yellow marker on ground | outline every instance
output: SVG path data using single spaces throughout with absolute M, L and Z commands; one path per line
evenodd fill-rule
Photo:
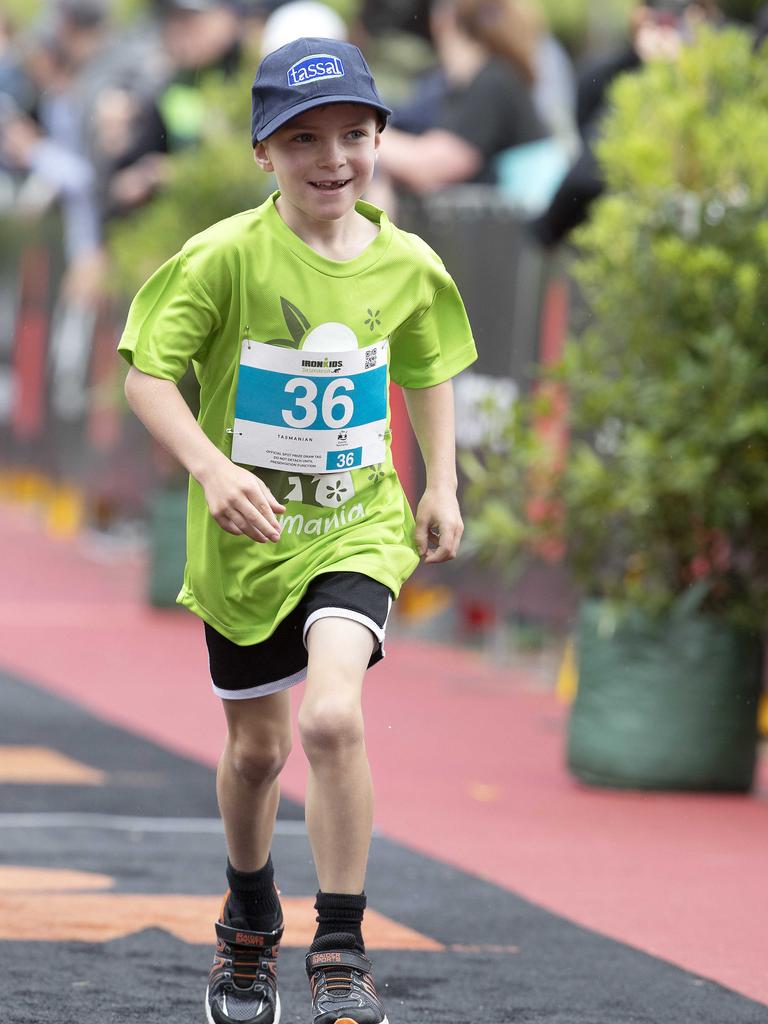
M 570 704 L 575 699 L 578 688 L 578 668 L 574 640 L 568 639 L 565 646 L 556 685 L 556 692 L 558 697 L 563 703 Z
M 46 521 L 46 527 L 51 535 L 61 538 L 70 538 L 75 536 L 82 527 L 84 518 L 84 502 L 81 492 L 75 487 L 68 485 L 62 485 L 53 489 L 47 506 Z
M 764 736 L 768 736 L 768 693 L 764 693 L 760 700 L 758 715 L 758 724 L 759 732 Z

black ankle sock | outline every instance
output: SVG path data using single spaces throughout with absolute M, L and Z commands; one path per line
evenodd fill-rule
M 329 893 L 318 891 L 314 908 L 318 911 L 317 919 L 318 927 L 311 948 L 312 952 L 330 948 L 349 948 L 364 953 L 365 949 L 361 928 L 366 902 L 365 892 L 358 895 Z
M 273 931 L 281 921 L 280 900 L 274 884 L 274 872 L 271 855 L 262 869 L 252 872 L 242 872 L 234 868 L 228 860 L 226 873 L 230 891 L 227 907 L 229 922 L 254 931 Z

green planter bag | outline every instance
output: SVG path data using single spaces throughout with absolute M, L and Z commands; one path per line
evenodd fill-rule
M 752 785 L 757 749 L 757 710 L 761 688 L 762 644 L 759 636 L 698 615 L 677 614 L 654 620 L 634 610 L 618 619 L 606 604 L 591 600 L 582 607 L 578 631 L 579 685 L 569 724 L 568 765 L 574 776 L 587 783 L 611 787 L 646 789 L 747 791 Z
M 173 607 L 182 584 L 186 557 L 186 510 L 187 496 L 186 489 L 169 489 L 156 492 L 152 497 L 149 509 L 149 530 L 150 534 L 148 588 L 149 603 L 155 607 Z

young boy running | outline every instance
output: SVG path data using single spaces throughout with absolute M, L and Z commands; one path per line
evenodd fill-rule
M 364 743 L 361 692 L 366 669 L 382 658 L 386 623 L 393 598 L 419 561 L 440 562 L 455 557 L 463 528 L 457 502 L 451 378 L 476 358 L 462 300 L 438 257 L 420 239 L 395 228 L 381 211 L 359 200 L 372 178 L 380 137 L 388 116 L 360 50 L 335 40 L 306 37 L 265 57 L 253 86 L 252 139 L 256 164 L 276 177 L 279 190 L 261 206 L 216 224 L 193 238 L 145 284 L 133 304 L 119 349 L 131 365 L 125 387 L 132 410 L 190 472 L 186 570 L 179 601 L 203 618 L 214 691 L 222 700 L 229 733 L 217 773 L 217 792 L 226 833 L 228 890 L 216 929 L 218 942 L 204 1005 L 211 1024 L 277 1024 L 281 1016 L 275 969 L 283 921 L 270 853 L 279 795 L 278 778 L 292 742 L 288 687 L 307 678 L 299 716 L 301 741 L 309 762 L 305 817 L 318 877 L 317 932 L 306 959 L 314 1023 L 385 1024 L 387 1017 L 375 989 L 361 931 L 365 902 L 364 884 L 372 826 L 372 787 Z M 388 379 L 402 385 L 426 467 L 426 487 L 414 520 L 393 467 L 390 452 Z M 200 416 L 196 422 L 176 386 L 191 359 L 200 382 Z

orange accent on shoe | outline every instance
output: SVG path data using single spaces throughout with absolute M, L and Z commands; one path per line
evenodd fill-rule
M 230 890 L 228 889 L 225 894 L 222 901 L 221 908 L 219 914 L 219 921 L 223 924 L 225 919 L 224 916 L 225 908 L 230 895 Z

